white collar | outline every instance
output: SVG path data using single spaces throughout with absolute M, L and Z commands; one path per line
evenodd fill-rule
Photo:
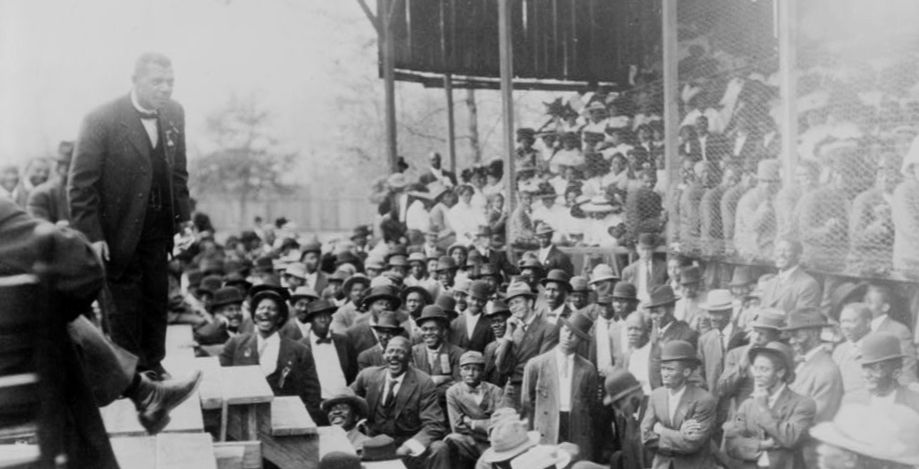
M 136 90 L 132 88 L 130 95 L 130 97 L 133 107 L 138 111 L 145 114 L 152 114 L 157 112 L 154 108 L 154 110 L 147 109 L 140 105 L 136 94 Z
M 266 338 L 263 338 L 262 335 L 256 332 L 257 343 L 260 349 L 264 345 L 262 344 L 270 345 L 274 343 L 280 343 L 280 336 L 277 330 L 270 335 Z
M 388 370 L 387 369 L 386 376 L 386 380 L 389 382 L 393 383 L 395 385 L 401 385 L 401 383 L 404 379 L 405 376 L 407 372 L 407 369 L 397 377 L 392 377 Z
M 878 328 L 882 325 L 888 316 L 887 314 L 884 314 L 872 319 L 870 323 L 870 328 L 872 332 L 877 332 Z

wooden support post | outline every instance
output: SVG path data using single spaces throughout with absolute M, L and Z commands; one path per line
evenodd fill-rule
M 481 150 L 479 142 L 477 123 L 477 109 L 474 88 L 471 87 L 466 89 L 466 101 L 468 116 L 468 126 L 470 146 L 473 152 L 473 160 L 478 164 L 481 160 Z
M 444 75 L 444 87 L 446 96 L 447 108 L 447 129 L 448 153 L 450 160 L 450 171 L 456 174 L 456 168 L 457 164 L 456 159 L 455 134 L 454 104 L 453 97 L 452 76 L 449 73 Z
M 382 54 L 382 63 L 384 86 L 386 149 L 391 172 L 397 171 L 397 161 L 398 157 L 395 100 L 395 80 L 394 76 L 395 50 L 391 22 L 391 15 L 386 15 L 382 20 L 382 27 L 380 37 L 383 41 Z M 386 11 L 391 11 L 400 0 L 383 0 L 381 4 L 387 6 Z
M 514 165 L 514 134 L 513 71 L 513 44 L 511 38 L 511 21 L 510 0 L 498 0 L 500 78 L 502 97 L 502 113 L 504 132 L 504 146 L 506 197 L 506 209 L 510 215 L 516 207 L 516 173 Z M 506 242 L 509 247 L 512 242 L 509 231 L 510 223 L 506 223 Z M 513 250 L 508 247 L 508 253 L 511 257 L 511 261 L 515 261 Z
M 666 173 L 668 180 L 668 187 L 679 183 L 679 172 L 680 166 L 678 148 L 679 122 L 679 104 L 678 59 L 677 0 L 662 0 L 662 7 L 663 85 L 664 103 L 664 113 L 663 117 L 665 140 L 665 156 Z M 668 240 L 675 239 L 674 233 L 676 228 L 671 220 L 667 227 Z
M 778 23 L 779 67 L 781 106 L 781 118 L 779 131 L 781 138 L 781 152 L 780 159 L 782 163 L 784 181 L 791 181 L 798 161 L 798 157 L 796 143 L 798 139 L 798 120 L 796 103 L 797 85 L 795 76 L 797 23 L 796 8 L 798 3 L 791 1 L 776 1 L 777 14 L 773 19 Z

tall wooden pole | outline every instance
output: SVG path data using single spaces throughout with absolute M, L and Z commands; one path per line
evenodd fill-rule
M 395 80 L 394 76 L 395 48 L 392 31 L 391 15 L 382 15 L 382 27 L 379 35 L 383 41 L 383 55 L 382 59 L 384 84 L 385 116 L 386 150 L 391 172 L 395 172 L 397 168 L 397 161 L 398 157 L 395 100 Z M 380 5 L 386 5 L 383 11 L 390 12 L 400 0 L 383 0 Z
M 515 197 L 516 181 L 514 162 L 514 115 L 513 92 L 513 55 L 511 35 L 511 23 L 510 0 L 498 0 L 499 45 L 500 73 L 500 78 L 503 110 L 502 114 L 504 133 L 504 146 L 506 198 L 506 207 L 509 214 L 515 209 L 516 203 Z M 510 237 L 510 223 L 506 223 L 506 241 L 509 246 L 514 241 Z M 508 249 L 513 262 L 513 249 Z
M 450 171 L 456 174 L 456 166 L 455 127 L 453 94 L 452 77 L 449 73 L 444 75 L 444 88 L 446 96 L 447 108 L 447 128 L 448 152 L 450 160 Z
M 668 188 L 679 183 L 679 164 L 678 147 L 679 123 L 679 94 L 678 69 L 677 4 L 677 0 L 662 0 L 662 29 L 664 113 L 663 117 L 665 142 L 664 153 Z M 676 227 L 671 220 L 667 227 L 668 239 L 673 240 Z
M 473 158 L 476 163 L 481 162 L 481 150 L 479 142 L 477 123 L 477 109 L 474 88 L 469 87 L 466 91 L 466 101 L 468 116 L 468 129 L 470 146 L 473 152 Z
M 797 2 L 789 1 L 777 1 L 777 15 L 773 18 L 778 24 L 779 67 L 781 102 L 781 121 L 779 125 L 782 152 L 780 158 L 783 168 L 783 177 L 785 181 L 791 181 L 798 161 L 796 143 L 798 139 L 798 121 L 796 101 L 797 84 L 795 78 L 796 50 L 795 48 L 797 32 L 796 10 Z

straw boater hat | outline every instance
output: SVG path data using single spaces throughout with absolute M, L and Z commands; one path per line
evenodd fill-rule
M 706 296 L 706 300 L 700 304 L 700 308 L 707 311 L 731 311 L 733 308 L 733 298 L 731 295 L 730 291 L 723 289 L 716 289 L 714 290 L 710 290 Z

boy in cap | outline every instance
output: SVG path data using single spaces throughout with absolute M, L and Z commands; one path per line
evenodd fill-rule
M 593 459 L 596 449 L 596 424 L 594 416 L 600 408 L 597 401 L 598 375 L 592 363 L 575 353 L 582 341 L 590 341 L 589 332 L 593 325 L 593 320 L 579 313 L 569 318 L 560 319 L 561 326 L 558 336 L 558 346 L 528 361 L 523 376 L 521 406 L 524 410 L 522 414 L 530 420 L 532 428 L 540 432 L 542 444 L 554 445 L 563 442 L 570 442 L 579 446 L 581 458 L 589 460 Z
M 503 391 L 500 387 L 483 380 L 485 365 L 485 360 L 482 354 L 476 351 L 467 351 L 461 356 L 459 364 L 462 381 L 454 384 L 446 391 L 446 398 L 448 417 L 452 433 L 446 436 L 445 441 L 451 452 L 451 460 L 458 460 L 467 464 L 474 463 L 488 447 L 488 431 L 491 417 L 502 401 Z
M 710 468 L 716 466 L 711 451 L 711 436 L 715 422 L 715 400 L 711 394 L 690 382 L 694 369 L 700 364 L 696 352 L 691 343 L 681 340 L 673 340 L 663 344 L 660 357 L 662 386 L 651 392 L 645 416 L 641 423 L 642 442 L 655 453 L 651 467 L 657 469 L 678 468 Z

